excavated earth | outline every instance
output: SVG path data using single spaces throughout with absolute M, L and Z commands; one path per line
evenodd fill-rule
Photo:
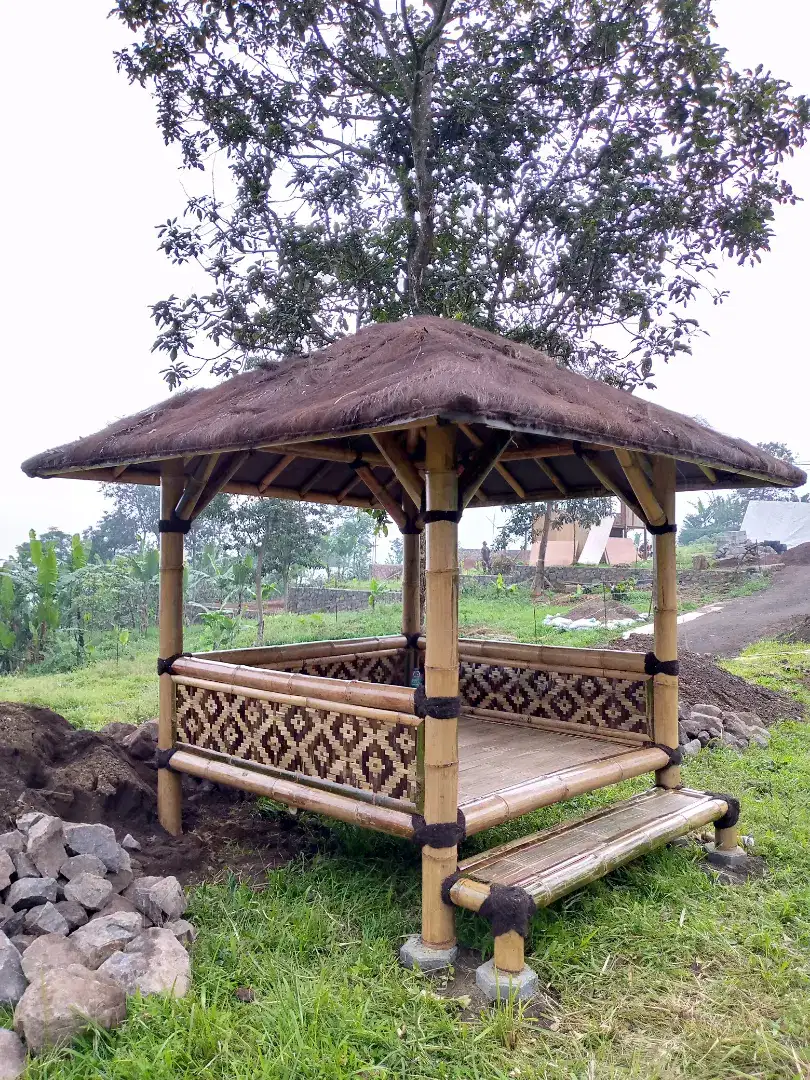
M 136 730 L 135 725 L 112 723 L 100 732 L 73 729 L 63 717 L 47 708 L 0 701 L 0 832 L 13 827 L 15 819 L 27 811 L 39 810 L 73 822 L 100 822 L 111 826 L 119 836 L 129 832 L 143 845 L 139 857 L 146 875 L 175 875 L 185 884 L 215 880 L 229 870 L 244 878 L 261 878 L 266 870 L 324 845 L 325 835 L 309 823 L 304 827 L 289 815 L 262 816 L 253 797 L 184 776 L 184 835 L 178 839 L 169 836 L 157 822 L 155 766 L 152 753 L 145 759 L 128 751 L 124 743 Z

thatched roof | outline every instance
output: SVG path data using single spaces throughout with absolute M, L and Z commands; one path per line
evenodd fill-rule
M 72 476 L 121 482 L 157 483 L 161 461 L 181 457 L 190 476 L 214 453 L 220 454 L 214 475 L 233 471 L 225 490 L 368 506 L 371 491 L 353 474 L 350 463 L 361 457 L 395 499 L 402 492 L 369 432 L 402 431 L 444 419 L 463 423 L 462 454 L 493 435 L 493 429 L 515 433 L 511 443 L 480 489 L 479 500 L 488 505 L 538 499 L 605 494 L 598 470 L 621 487 L 625 480 L 610 448 L 616 447 L 677 458 L 679 490 L 775 484 L 795 487 L 805 482 L 804 472 L 743 441 L 723 435 L 693 419 L 560 367 L 539 351 L 453 320 L 425 317 L 370 326 L 318 352 L 247 372 L 213 387 L 177 393 L 155 406 L 110 425 L 98 433 L 35 456 L 22 465 L 28 476 Z M 418 466 L 419 444 L 412 453 Z

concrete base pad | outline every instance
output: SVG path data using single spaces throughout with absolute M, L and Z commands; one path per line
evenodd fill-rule
M 411 935 L 400 948 L 399 958 L 402 965 L 407 968 L 415 968 L 424 973 L 431 973 L 445 969 L 453 965 L 458 954 L 458 949 L 455 945 L 448 949 L 431 948 L 423 943 L 420 935 Z
M 505 1003 L 510 1000 L 527 1001 L 533 997 L 539 986 L 539 976 L 527 965 L 517 974 L 500 971 L 495 966 L 494 957 L 476 969 L 476 984 L 490 1002 L 500 1001 Z
M 731 885 L 740 884 L 752 879 L 763 877 L 766 872 L 766 865 L 764 859 L 748 854 L 743 847 L 738 847 L 733 851 L 718 851 L 712 842 L 702 845 L 707 855 L 701 867 L 707 873 L 716 874 L 721 883 Z

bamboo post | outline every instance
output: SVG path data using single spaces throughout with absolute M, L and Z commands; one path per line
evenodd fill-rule
M 159 649 L 159 655 L 165 659 L 183 651 L 183 558 L 184 540 L 182 532 L 161 532 L 160 537 Z M 166 831 L 175 836 L 182 833 L 181 809 L 181 776 L 167 767 L 158 770 L 157 796 L 159 821 Z M 170 672 L 159 676 L 159 714 L 158 747 L 162 751 L 172 748 L 175 742 L 176 710 L 175 687 Z M 183 493 L 184 481 L 181 461 L 172 461 L 164 464 L 161 471 L 161 519 L 170 519 Z
M 427 523 L 426 582 L 426 635 L 425 690 L 428 697 L 457 697 L 459 690 L 458 627 L 458 584 L 457 521 L 440 520 Z M 427 825 L 457 822 L 458 809 L 458 719 L 436 719 L 427 714 L 424 723 L 424 818 Z M 457 845 L 440 849 L 425 845 L 422 851 L 422 945 L 428 948 L 446 950 L 455 946 L 455 909 L 442 901 L 442 882 L 457 869 Z M 455 450 L 456 428 L 448 424 L 427 429 L 426 476 L 427 484 L 426 511 L 456 511 L 458 507 L 458 480 Z
M 402 534 L 403 544 L 402 595 L 402 634 L 406 636 L 418 635 L 421 631 L 420 574 L 420 532 L 408 531 Z M 410 682 L 413 671 L 418 665 L 418 650 L 409 646 L 407 653 L 406 681 Z M 403 498 L 403 507 L 409 520 L 409 529 L 413 529 L 412 523 L 417 515 L 417 508 L 406 494 Z
M 509 974 L 517 974 L 522 972 L 525 964 L 524 953 L 524 939 L 517 931 L 511 930 L 494 938 L 494 963 L 497 970 Z
M 655 536 L 655 581 L 654 648 L 656 657 L 661 661 L 677 660 L 677 590 L 676 535 L 673 531 Z M 656 674 L 653 681 L 654 709 L 654 741 L 672 748 L 678 748 L 678 676 Z M 653 485 L 656 498 L 664 513 L 667 522 L 675 523 L 676 464 L 674 459 L 656 456 L 653 465 Z M 680 767 L 668 766 L 656 772 L 656 782 L 662 788 L 678 788 L 681 784 Z

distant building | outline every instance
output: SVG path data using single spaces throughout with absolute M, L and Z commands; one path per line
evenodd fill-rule
M 585 528 L 574 523 L 567 523 L 550 531 L 545 560 L 547 566 L 566 566 L 582 561 L 592 565 L 602 562 L 614 565 L 635 563 L 637 557 L 635 543 L 629 533 L 635 530 L 644 530 L 645 523 L 623 504 L 612 520 L 605 518 L 599 526 Z M 532 566 L 537 564 L 540 542 L 538 538 L 532 544 L 529 561 Z M 535 520 L 535 536 L 540 536 L 543 530 L 544 520 L 542 515 Z

